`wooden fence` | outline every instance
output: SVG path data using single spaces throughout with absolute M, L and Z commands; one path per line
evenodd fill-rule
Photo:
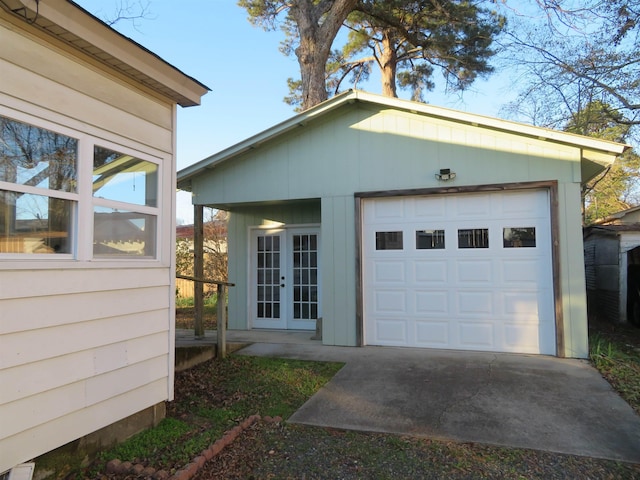
M 191 280 L 176 278 L 176 289 L 177 291 L 176 296 L 179 298 L 194 298 L 194 282 Z M 216 292 L 216 285 L 212 284 L 203 284 L 204 292 L 205 296 Z

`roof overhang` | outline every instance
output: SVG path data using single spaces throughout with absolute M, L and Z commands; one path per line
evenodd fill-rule
M 613 142 L 495 118 L 453 110 L 422 103 L 387 97 L 355 90 L 350 90 L 334 97 L 262 132 L 179 171 L 177 179 L 179 189 L 191 191 L 191 179 L 196 176 L 236 157 L 290 131 L 303 127 L 313 120 L 345 105 L 358 102 L 405 111 L 465 124 L 571 146 L 580 149 L 581 159 L 582 181 L 586 182 L 601 172 L 615 161 L 616 157 L 631 147 L 626 145 Z
M 203 95 L 211 89 L 182 72 L 136 42 L 118 32 L 71 0 L 1 0 L 0 8 L 94 59 L 101 64 L 170 99 L 183 107 L 199 105 Z

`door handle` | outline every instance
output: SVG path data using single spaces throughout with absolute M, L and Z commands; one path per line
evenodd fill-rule
M 279 285 L 283 288 L 285 287 L 285 284 L 283 283 Z

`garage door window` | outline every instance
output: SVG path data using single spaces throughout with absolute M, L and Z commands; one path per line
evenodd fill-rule
M 536 247 L 536 236 L 535 227 L 511 227 L 503 229 L 503 244 L 504 248 Z
M 445 234 L 444 230 L 422 230 L 420 231 L 416 231 L 416 249 L 445 249 Z
M 489 238 L 488 229 L 460 229 L 458 232 L 458 246 L 460 249 L 473 248 L 489 248 Z
M 376 232 L 376 250 L 403 250 L 403 231 L 394 231 L 392 232 Z

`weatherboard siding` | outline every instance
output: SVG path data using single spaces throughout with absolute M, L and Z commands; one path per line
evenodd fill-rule
M 84 123 L 83 128 L 94 128 L 107 131 L 164 151 L 172 151 L 172 105 L 134 88 L 128 83 L 87 62 L 81 63 L 68 52 L 68 48 L 63 43 L 56 48 L 34 35 L 16 30 L 0 18 L 0 27 L 3 40 L 0 44 L 0 70 L 2 74 L 2 93 L 64 115 L 70 119 Z
M 173 254 L 175 248 L 173 219 L 175 186 L 174 136 L 176 109 L 173 103 L 106 71 L 89 59 L 74 56 L 71 48 L 25 25 L 18 25 L 3 17 L 0 21 L 0 113 L 22 121 L 41 120 L 46 124 L 72 130 L 81 141 L 89 134 L 97 145 L 103 139 L 112 149 L 119 147 L 153 157 L 163 166 L 160 178 L 157 259 L 91 260 L 90 244 L 83 243 L 90 225 L 77 225 L 79 245 L 75 259 L 43 258 L 0 258 L 0 472 L 161 402 L 173 399 L 174 321 L 175 296 Z M 90 168 L 91 152 L 81 145 L 80 168 Z M 91 218 L 90 205 L 84 204 L 78 218 Z

